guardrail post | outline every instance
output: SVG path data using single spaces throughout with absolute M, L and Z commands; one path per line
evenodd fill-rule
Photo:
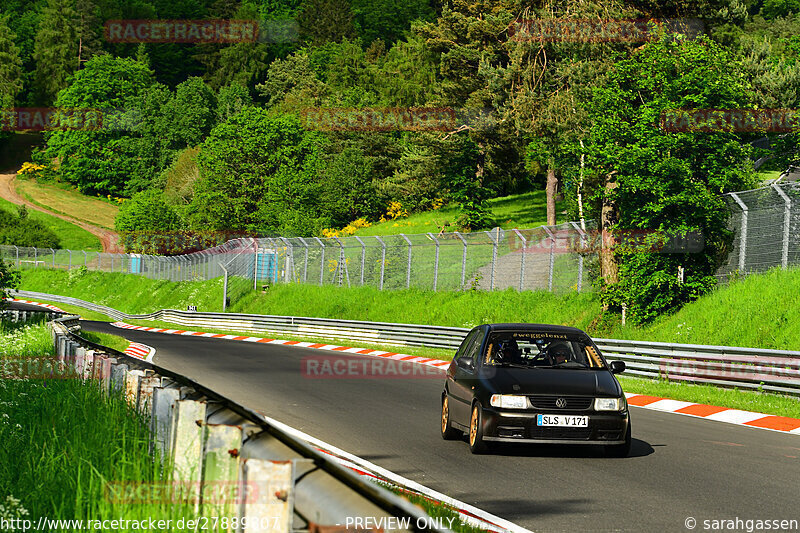
M 360 243 L 362 252 L 361 254 L 360 269 L 360 285 L 363 286 L 364 284 L 364 275 L 365 261 L 366 245 L 360 237 L 354 235 L 355 239 Z
M 434 293 L 437 289 L 439 264 L 440 250 L 440 243 L 438 239 L 431 233 L 427 233 L 428 237 L 434 241 L 436 248 L 435 253 L 434 272 L 434 276 L 433 287 Z
M 320 276 L 319 285 L 322 286 L 324 282 L 324 271 L 325 251 L 325 247 L 322 241 L 318 237 L 314 237 L 321 249 L 320 270 Z
M 248 498 L 241 507 L 243 523 L 255 525 L 246 527 L 243 531 L 248 532 L 263 531 L 259 524 L 269 523 L 271 531 L 275 533 L 291 533 L 294 511 L 294 497 L 295 461 L 272 461 L 255 458 L 242 459 L 241 474 L 243 490 L 239 490 L 239 494 L 247 494 Z M 251 491 L 250 487 L 266 487 L 270 490 Z
M 578 268 L 577 291 L 580 293 L 582 289 L 582 282 L 584 263 L 584 259 L 582 251 L 586 245 L 585 238 L 586 234 L 584 230 L 575 222 L 571 222 L 571 225 L 578 231 L 580 238 L 580 247 L 581 253 L 578 254 Z
M 171 419 L 171 444 L 170 455 L 173 460 L 173 480 L 193 482 L 188 484 L 195 494 L 187 494 L 190 501 L 195 500 L 199 497 L 199 483 L 201 478 L 202 470 L 203 430 L 200 424 L 204 423 L 206 415 L 206 403 L 192 400 L 177 400 L 172 404 Z
M 550 255 L 549 262 L 548 285 L 548 291 L 553 292 L 553 279 L 554 261 L 554 257 L 555 237 L 547 225 L 542 227 L 548 235 L 550 242 Z
M 123 363 L 117 363 L 111 365 L 111 375 L 109 391 L 111 394 L 119 392 L 123 392 L 126 390 L 126 386 L 128 366 Z
M 784 213 L 783 228 L 782 253 L 782 267 L 784 270 L 788 268 L 788 260 L 789 242 L 790 230 L 791 216 L 792 202 L 788 195 L 775 183 L 770 184 L 784 201 L 785 205 Z
M 238 493 L 239 500 L 246 497 L 247 491 L 233 491 L 229 490 L 236 482 L 238 477 L 239 463 L 238 456 L 242 446 L 242 427 L 231 425 L 203 424 L 204 436 L 203 463 L 201 490 L 201 499 L 203 503 L 203 516 L 232 516 L 234 512 L 234 506 L 237 502 L 228 500 L 228 495 Z M 221 494 L 223 501 L 219 501 Z
M 384 284 L 385 269 L 386 253 L 386 244 L 379 236 L 375 236 L 376 240 L 380 243 L 382 247 L 381 262 L 380 278 L 379 285 L 379 290 L 383 290 Z
M 170 415 L 173 408 L 173 404 L 179 400 L 179 390 L 175 388 L 162 387 L 153 388 L 152 405 L 151 430 L 155 437 L 155 445 L 161 455 L 162 462 L 170 448 Z
M 463 245 L 462 261 L 461 278 L 461 287 L 463 291 L 465 284 L 466 261 L 467 255 L 467 243 L 463 236 L 458 232 L 453 232 L 461 241 Z
M 739 264 L 739 270 L 741 274 L 745 274 L 746 260 L 747 227 L 748 225 L 748 208 L 736 193 L 730 193 L 731 196 L 742 210 L 741 234 L 740 237 Z
M 129 370 L 127 373 L 125 383 L 125 397 L 127 402 L 134 408 L 138 405 L 140 384 L 145 375 L 145 372 L 141 370 Z
M 517 229 L 513 229 L 513 231 L 520 240 L 522 244 L 520 250 L 521 254 L 520 263 L 520 270 L 519 291 L 524 291 L 525 265 L 525 258 L 526 254 L 527 240 L 523 236 Z
M 407 243 L 408 245 L 407 269 L 407 281 L 406 288 L 409 289 L 410 287 L 411 268 L 412 252 L 412 244 L 405 234 L 401 233 L 400 234 Z

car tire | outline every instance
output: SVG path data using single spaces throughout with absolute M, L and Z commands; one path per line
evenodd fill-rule
M 604 451 L 606 456 L 609 457 L 623 458 L 628 456 L 630 452 L 632 443 L 631 425 L 629 421 L 624 444 L 604 446 Z
M 449 408 L 449 399 L 445 393 L 442 400 L 441 421 L 440 425 L 441 427 L 441 435 L 444 440 L 454 440 L 462 436 L 463 433 L 452 427 Z
M 488 446 L 486 442 L 483 438 L 483 422 L 482 407 L 478 402 L 474 403 L 471 411 L 468 437 L 469 447 L 472 454 L 480 454 L 484 453 L 488 450 Z

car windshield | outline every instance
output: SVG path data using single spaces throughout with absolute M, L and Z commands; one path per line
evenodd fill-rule
M 576 335 L 529 331 L 505 331 L 491 333 L 483 358 L 484 365 L 532 368 L 595 369 L 605 368 L 603 361 L 594 347 L 587 338 Z

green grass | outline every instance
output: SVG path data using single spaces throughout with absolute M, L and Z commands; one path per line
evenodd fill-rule
M 497 198 L 488 201 L 489 209 L 498 226 L 504 229 L 520 229 L 537 227 L 546 223 L 546 198 L 545 191 L 533 191 L 526 193 Z M 449 226 L 444 231 L 456 231 L 455 222 L 459 215 L 457 206 L 450 204 L 436 210 L 413 214 L 407 217 L 374 224 L 367 228 L 359 229 L 355 234 L 360 236 L 387 235 L 423 233 L 431 232 L 435 234 L 448 222 Z M 560 202 L 557 206 L 557 213 L 561 206 Z
M 48 214 L 29 208 L 28 213 L 29 218 L 33 220 L 37 220 L 41 222 L 56 234 L 63 249 L 94 251 L 102 251 L 102 245 L 98 238 L 82 228 L 76 225 Z M 16 205 L 0 197 L 0 208 L 15 214 L 19 211 Z
M 80 336 L 90 341 L 118 351 L 123 352 L 127 349 L 130 344 L 130 341 L 121 336 L 97 332 L 81 331 Z
M 150 436 L 146 419 L 131 409 L 120 395 L 109 397 L 101 393 L 96 383 L 64 378 L 51 380 L 33 379 L 0 379 L 0 484 L 0 502 L 4 508 L 4 518 L 28 518 L 35 523 L 41 515 L 53 519 L 77 519 L 120 518 L 124 519 L 173 518 L 192 515 L 192 508 L 167 502 L 135 505 L 111 502 L 105 497 L 107 483 L 118 481 L 146 482 L 161 481 L 160 464 L 149 452 Z M 53 356 L 52 340 L 45 324 L 5 329 L 0 339 L 0 357 L 19 355 L 30 356 Z

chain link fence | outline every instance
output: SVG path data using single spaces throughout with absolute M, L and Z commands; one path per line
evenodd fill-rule
M 767 270 L 776 267 L 786 268 L 790 265 L 800 263 L 800 185 L 796 182 L 789 182 L 747 191 L 728 193 L 725 197 L 731 212 L 729 227 L 734 233 L 731 250 L 725 262 L 717 273 L 718 281 L 725 282 L 736 277 Z
M 592 255 L 578 252 L 589 247 L 596 233 L 591 225 L 585 229 L 576 223 L 519 230 L 496 229 L 482 232 L 315 238 L 286 237 L 233 239 L 220 246 L 181 256 L 158 256 L 142 254 L 116 254 L 0 245 L 0 256 L 21 269 L 43 268 L 68 269 L 83 267 L 93 270 L 141 275 L 154 279 L 177 281 L 206 280 L 224 278 L 226 301 L 235 301 L 248 292 L 273 283 L 299 283 L 346 286 L 372 286 L 381 290 L 414 288 L 432 290 L 547 290 L 553 292 L 590 291 L 589 265 Z

